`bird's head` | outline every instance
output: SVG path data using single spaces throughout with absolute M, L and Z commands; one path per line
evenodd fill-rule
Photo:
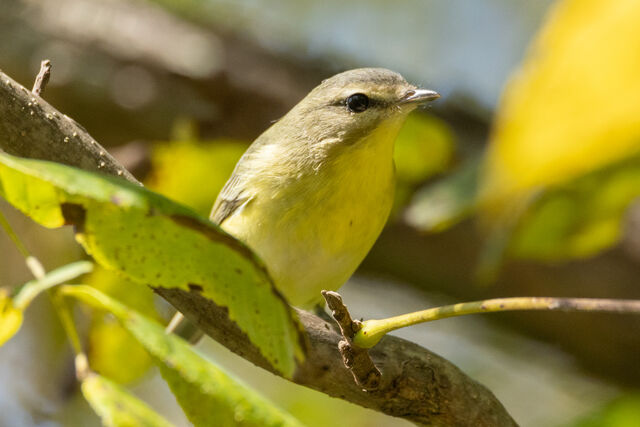
M 297 105 L 293 108 L 286 118 L 300 129 L 304 130 L 304 138 L 313 143 L 351 145 L 373 133 L 378 129 L 390 123 L 402 123 L 407 114 L 420 105 L 439 98 L 439 94 L 431 90 L 420 89 L 410 84 L 398 73 L 380 68 L 364 68 L 346 71 L 325 80 L 315 88 Z

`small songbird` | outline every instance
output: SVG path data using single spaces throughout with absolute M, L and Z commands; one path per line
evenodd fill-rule
M 381 232 L 391 210 L 394 193 L 394 175 L 393 152 L 394 142 L 407 115 L 419 105 L 438 98 L 438 93 L 411 85 L 397 73 L 381 68 L 364 68 L 343 72 L 323 81 L 285 115 L 257 138 L 238 162 L 230 178 L 220 193 L 213 207 L 210 218 L 228 233 L 247 244 L 263 259 L 277 287 L 292 305 L 309 308 L 321 300 L 321 289 L 336 290 L 347 281 L 364 258 Z

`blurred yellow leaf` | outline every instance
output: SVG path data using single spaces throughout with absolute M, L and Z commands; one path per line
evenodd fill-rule
M 454 152 L 454 139 L 451 130 L 442 120 L 430 115 L 413 113 L 409 115 L 398 136 L 395 144 L 394 155 L 398 180 L 411 183 L 420 183 L 434 174 L 442 172 L 449 166 Z
M 23 317 L 22 310 L 15 308 L 12 301 L 5 288 L 0 288 L 0 347 L 13 336 L 19 329 L 22 323 Z
M 111 314 L 99 309 L 93 309 L 88 336 L 88 358 L 93 370 L 118 383 L 127 384 L 137 380 L 146 374 L 153 363 L 151 358 L 142 346 Z M 159 320 L 154 303 L 154 294 L 150 288 L 135 284 L 113 271 L 106 270 L 98 267 L 89 277 L 86 283 L 129 306 L 142 314 L 153 319 Z
M 231 174 L 236 163 L 248 146 L 248 144 L 236 141 L 226 140 L 218 140 L 210 142 L 200 142 L 188 140 L 178 141 L 155 144 L 151 158 L 152 166 L 152 174 L 145 184 L 150 188 L 172 199 L 183 203 L 193 208 L 202 215 L 208 216 L 217 195 Z
M 445 171 L 451 163 L 455 149 L 453 133 L 446 123 L 434 116 L 415 113 L 408 117 L 399 134 L 395 143 L 394 158 L 397 179 L 394 204 L 392 217 L 405 206 L 413 194 L 416 186 L 436 174 Z
M 88 356 L 93 370 L 118 383 L 127 384 L 137 380 L 147 373 L 153 363 L 151 358 L 141 345 L 110 315 L 100 311 L 95 317 L 91 324 L 89 335 L 88 350 Z
M 482 194 L 483 201 L 504 203 L 508 198 L 523 198 L 530 191 L 573 178 L 635 153 L 640 147 L 640 28 L 640 3 L 636 0 L 569 0 L 558 3 L 528 55 L 522 68 L 508 85 L 501 101 L 487 159 Z
M 484 167 L 479 200 L 493 229 L 493 247 L 490 256 L 485 256 L 483 269 L 489 271 L 498 264 L 506 247 L 517 256 L 553 259 L 590 255 L 616 242 L 620 235 L 620 222 L 629 203 L 639 194 L 640 165 L 637 160 L 640 149 L 640 41 L 640 2 L 633 0 L 567 0 L 557 3 L 533 45 L 521 69 L 508 85 L 501 101 Z
M 15 293 L 10 296 L 6 288 L 0 288 L 0 346 L 10 339 L 20 328 L 23 320 L 23 312 L 36 297 L 43 292 L 55 286 L 68 281 L 93 270 L 93 263 L 86 261 L 77 261 L 58 268 L 48 273 L 39 279 L 32 280 L 19 287 Z
M 559 259 L 589 256 L 617 242 L 622 235 L 624 214 L 630 202 L 640 196 L 640 155 L 636 155 L 565 183 L 556 185 L 539 196 L 522 216 L 513 234 L 511 248 L 512 254 L 522 257 L 544 259 Z
M 636 427 L 640 426 L 640 394 L 639 393 L 624 395 L 611 402 L 604 407 L 599 409 L 593 414 L 575 423 L 575 427 Z

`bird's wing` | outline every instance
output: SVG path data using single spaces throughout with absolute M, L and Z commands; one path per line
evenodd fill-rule
M 249 201 L 253 196 L 246 191 L 246 182 L 245 175 L 241 173 L 236 169 L 219 194 L 215 202 L 210 215 L 210 219 L 216 224 L 221 225 L 223 221 L 229 217 L 240 207 Z
M 261 174 L 259 167 L 254 160 L 259 157 L 259 153 L 266 147 L 273 143 L 273 139 L 269 135 L 268 130 L 255 140 L 239 160 L 230 178 L 220 192 L 215 202 L 210 215 L 210 219 L 216 224 L 221 225 L 225 220 L 231 216 L 241 207 L 255 198 L 257 194 L 252 194 L 250 189 L 252 180 Z

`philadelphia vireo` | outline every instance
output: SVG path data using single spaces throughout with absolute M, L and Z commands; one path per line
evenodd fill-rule
M 230 178 L 215 201 L 210 218 L 223 229 L 249 246 L 263 259 L 276 285 L 292 305 L 310 307 L 321 300 L 321 289 L 336 290 L 352 275 L 380 234 L 391 210 L 394 192 L 393 148 L 396 137 L 407 115 L 419 105 L 438 98 L 438 93 L 411 85 L 397 73 L 381 68 L 364 68 L 343 72 L 323 81 L 285 115 L 257 138 L 238 162 Z

